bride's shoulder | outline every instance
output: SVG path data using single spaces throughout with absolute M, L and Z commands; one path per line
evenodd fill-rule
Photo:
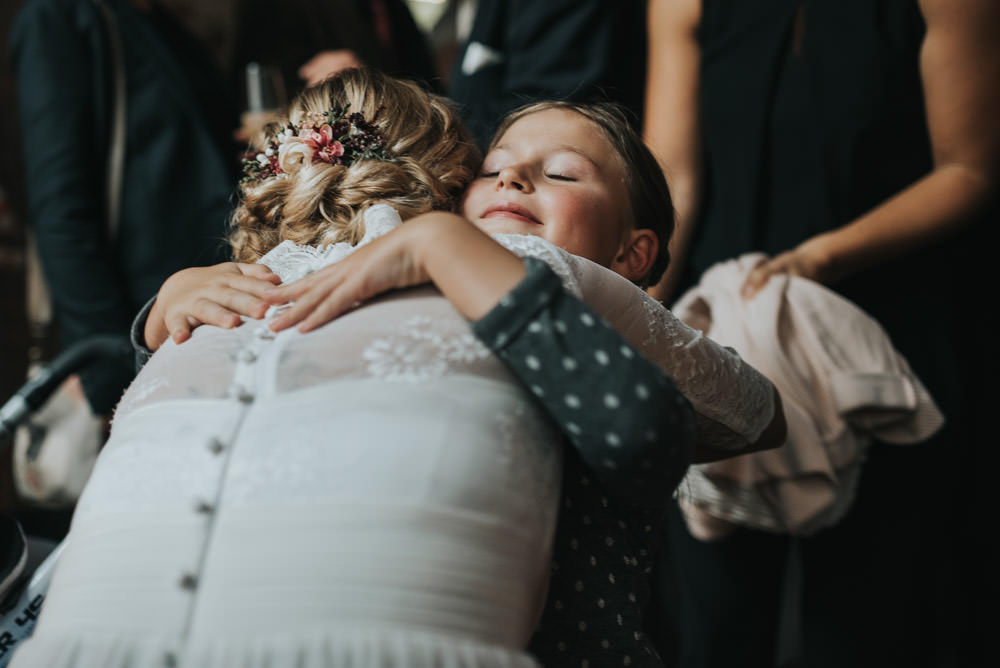
M 258 262 L 265 265 L 281 278 L 283 283 L 289 283 L 305 276 L 327 265 L 340 260 L 350 254 L 354 249 L 352 245 L 344 242 L 318 246 L 299 244 L 289 240 L 285 240 L 262 257 Z
M 366 209 L 364 214 L 365 228 L 364 236 L 356 245 L 346 242 L 340 242 L 318 245 L 299 244 L 290 240 L 283 241 L 263 256 L 258 262 L 265 265 L 280 277 L 283 283 L 288 283 L 303 277 L 321 268 L 339 261 L 350 255 L 353 251 L 400 226 L 402 221 L 398 213 L 392 206 L 379 202 Z

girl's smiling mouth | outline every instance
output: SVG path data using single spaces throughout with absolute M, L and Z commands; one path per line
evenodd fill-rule
M 529 210 L 522 206 L 511 202 L 499 202 L 488 207 L 481 216 L 482 219 L 499 217 L 508 218 L 539 225 L 543 224 Z

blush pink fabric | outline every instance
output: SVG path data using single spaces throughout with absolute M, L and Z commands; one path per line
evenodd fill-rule
M 852 303 L 815 282 L 785 275 L 772 277 L 762 291 L 747 301 L 739 293 L 747 274 L 765 256 L 752 253 L 711 267 L 696 287 L 685 293 L 672 309 L 683 322 L 735 351 L 772 381 L 782 397 L 789 437 L 783 447 L 693 467 L 679 489 L 679 499 L 691 533 L 704 541 L 722 537 L 736 525 L 806 536 L 839 520 L 849 508 L 866 451 L 874 439 L 898 445 L 912 444 L 927 439 L 945 423 L 934 401 L 878 323 Z

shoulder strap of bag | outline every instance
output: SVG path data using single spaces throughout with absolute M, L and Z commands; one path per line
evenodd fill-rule
M 113 91 L 112 120 L 108 160 L 107 187 L 107 228 L 109 241 L 117 237 L 119 223 L 126 138 L 126 91 L 125 68 L 122 44 L 116 15 L 110 6 L 102 0 L 94 0 L 102 15 L 106 28 L 107 45 L 113 72 Z

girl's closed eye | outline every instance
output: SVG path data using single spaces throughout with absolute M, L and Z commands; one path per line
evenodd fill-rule
M 575 150 L 567 149 L 558 152 L 545 161 L 543 173 L 546 178 L 555 181 L 576 182 L 590 179 L 595 173 L 596 168 L 590 160 Z

